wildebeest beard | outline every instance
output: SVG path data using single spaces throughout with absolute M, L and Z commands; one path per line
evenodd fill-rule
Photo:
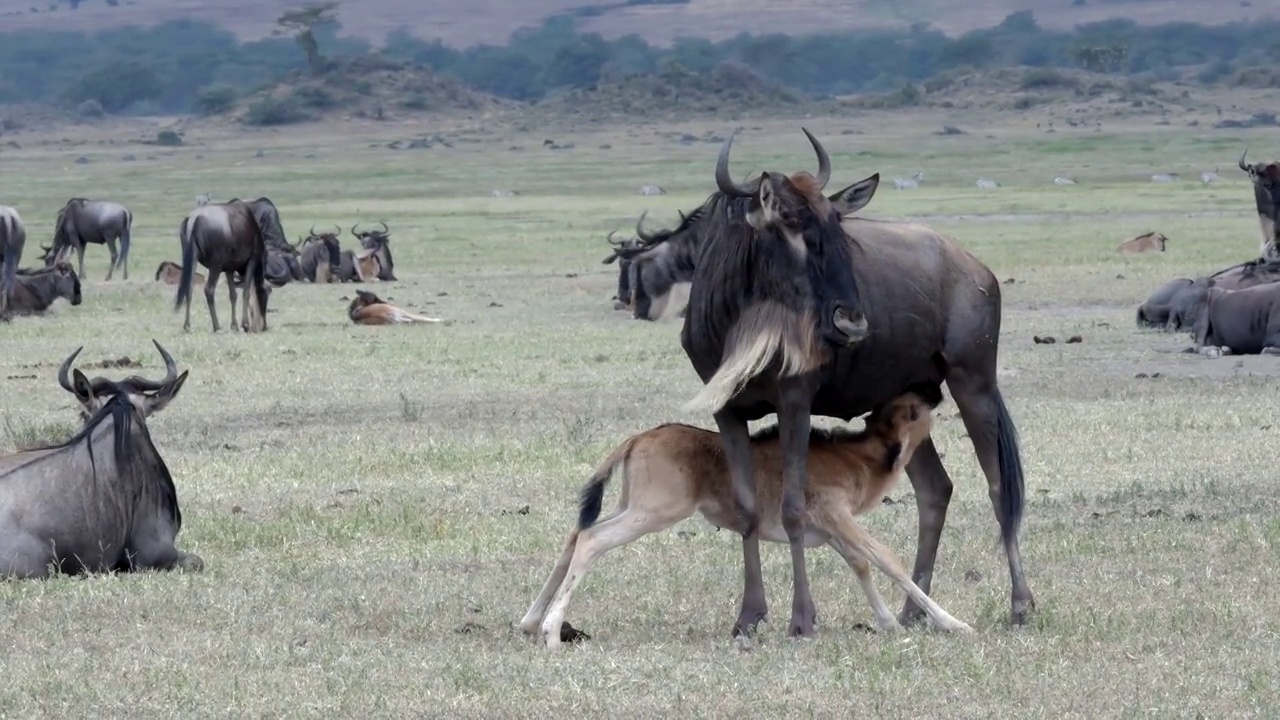
M 797 272 L 798 259 L 781 233 L 775 230 L 759 231 L 750 226 L 746 218 L 757 196 L 735 199 L 717 191 L 702 205 L 703 217 L 697 224 L 701 247 L 697 262 L 714 266 L 712 284 L 726 290 L 701 306 L 704 313 L 711 313 L 701 321 L 718 325 L 716 318 L 734 318 L 747 305 L 772 299 L 801 314 L 812 311 L 822 337 L 836 346 L 846 346 L 849 337 L 834 324 L 837 310 L 853 318 L 863 314 L 853 270 L 853 249 L 842 227 L 840 214 L 833 210 L 824 218 L 808 212 L 802 233 L 806 250 L 804 274 Z M 722 242 L 708 242 L 718 236 Z

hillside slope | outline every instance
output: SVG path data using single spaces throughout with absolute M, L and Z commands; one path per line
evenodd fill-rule
M 653 43 L 666 44 L 680 34 L 722 39 L 744 31 L 798 33 L 838 29 L 902 26 L 924 19 L 950 35 L 993 25 L 1012 12 L 1032 9 L 1043 27 L 1062 28 L 1114 17 L 1128 17 L 1144 24 L 1177 21 L 1208 23 L 1280 18 L 1280 3 L 1268 0 L 1210 2 L 1206 0 L 1088 0 L 1078 7 L 1069 0 L 970 0 L 962 4 L 946 0 L 693 0 L 687 5 L 622 7 L 580 20 L 580 27 L 614 38 L 634 31 Z M 619 0 L 474 0 L 466 4 L 447 0 L 347 0 L 339 11 L 345 32 L 380 42 L 388 32 L 403 26 L 422 37 L 438 37 L 454 47 L 504 42 L 515 29 L 539 24 L 544 18 L 579 7 L 620 5 Z M 303 0 L 118 0 L 117 6 L 108 6 L 105 0 L 83 0 L 78 9 L 71 11 L 69 0 L 0 0 L 0 29 L 11 32 L 29 29 L 86 31 L 125 25 L 145 25 L 186 18 L 219 22 L 247 40 L 268 36 L 280 12 L 303 4 Z

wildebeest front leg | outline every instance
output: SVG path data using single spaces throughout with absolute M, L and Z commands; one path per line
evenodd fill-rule
M 108 272 L 105 279 L 110 281 L 119 259 L 116 242 L 114 239 L 109 239 L 106 244 L 110 255 L 110 262 Z
M 1002 509 L 1005 505 L 1002 495 L 1002 455 L 1008 457 L 1008 471 L 1012 473 L 1016 470 L 1017 477 L 1005 478 L 1014 484 L 1018 492 L 1022 491 L 1021 466 L 1013 438 L 1012 424 L 998 389 L 994 383 L 994 368 L 989 376 L 969 374 L 954 368 L 947 379 L 947 383 L 972 442 L 981 467 L 988 480 L 989 495 L 1001 527 L 1003 542 L 1008 561 L 1011 583 L 1011 624 L 1021 625 L 1027 622 L 1035 608 L 1034 599 L 1024 576 L 1020 550 L 1017 537 L 1017 520 L 1007 516 Z M 1019 507 L 1022 501 L 1020 496 L 1017 500 Z
M 747 422 L 731 412 L 723 411 L 714 416 L 726 454 L 734 497 L 738 512 L 743 519 L 743 542 L 744 588 L 740 612 L 732 630 L 732 637 L 750 638 L 755 633 L 758 623 L 767 617 L 767 605 L 763 583 L 760 557 L 758 528 L 759 522 L 748 426 Z
M 912 580 L 925 594 L 930 592 L 931 582 L 942 530 L 945 524 L 947 512 L 953 489 L 953 484 L 938 454 L 932 439 L 928 437 L 916 450 L 906 467 L 907 473 L 915 495 L 918 513 L 918 542 Z M 905 625 L 924 621 L 926 616 L 922 609 L 908 596 L 898 620 Z
M 78 266 L 79 268 L 78 277 L 82 279 L 85 278 L 84 263 L 85 244 L 82 242 L 76 246 L 76 248 L 78 259 Z
M 813 635 L 816 613 L 807 576 L 805 552 L 807 463 L 810 429 L 810 404 L 811 392 L 798 380 L 780 382 L 779 393 L 778 422 L 780 434 L 780 447 L 783 457 L 783 485 L 781 519 L 789 541 L 793 568 L 793 596 L 792 615 L 787 635 L 794 637 L 809 637 Z

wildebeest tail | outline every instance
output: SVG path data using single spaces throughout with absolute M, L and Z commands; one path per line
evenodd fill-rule
M 1006 544 L 1015 540 L 1023 516 L 1025 497 L 1025 478 L 1020 456 L 1019 442 L 1017 432 L 1010 414 L 1001 394 L 995 389 L 994 395 L 997 411 L 997 444 L 998 466 L 1000 475 L 999 488 L 1000 495 L 999 510 L 1002 538 Z
M 604 493 L 609 480 L 616 469 L 621 465 L 625 471 L 625 464 L 630 455 L 638 436 L 633 436 L 619 446 L 605 459 L 582 489 L 580 499 L 578 529 L 584 530 L 592 526 L 598 519 L 601 513 Z
M 131 229 L 133 217 L 131 211 L 126 210 L 120 240 L 121 249 L 119 259 L 117 266 L 122 268 L 127 267 L 127 263 L 131 244 Z
M 182 264 L 179 284 L 175 301 L 174 312 L 179 311 L 183 306 L 184 302 L 189 303 L 191 294 L 196 257 L 195 248 L 195 239 L 204 220 L 203 216 L 197 216 L 194 220 L 187 218 L 183 220 L 180 226 L 180 239 L 182 255 Z

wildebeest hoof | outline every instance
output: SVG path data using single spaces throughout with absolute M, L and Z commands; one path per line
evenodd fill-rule
M 204 568 L 204 562 L 199 556 L 193 553 L 186 553 L 180 557 L 176 566 L 184 572 L 191 572 L 195 573 L 202 572 Z
M 1209 359 L 1215 359 L 1221 356 L 1221 351 L 1218 347 L 1212 346 L 1208 346 L 1200 348 L 1200 354 Z
M 619 301 L 615 301 L 613 305 L 613 309 L 617 311 L 623 310 L 627 307 L 626 303 Z
M 1270 346 L 1262 349 L 1261 354 L 1265 355 L 1274 356 L 1280 356 L 1280 347 Z
M 734 638 L 734 647 L 741 652 L 751 652 L 755 647 L 755 643 L 754 639 L 747 635 L 744 634 L 738 635 Z
M 1225 356 L 1233 354 L 1231 348 L 1223 345 L 1220 349 L 1221 355 Z
M 590 635 L 584 631 L 573 627 L 566 621 L 562 623 L 560 631 L 560 639 L 562 643 L 571 643 L 576 644 L 591 639 Z

